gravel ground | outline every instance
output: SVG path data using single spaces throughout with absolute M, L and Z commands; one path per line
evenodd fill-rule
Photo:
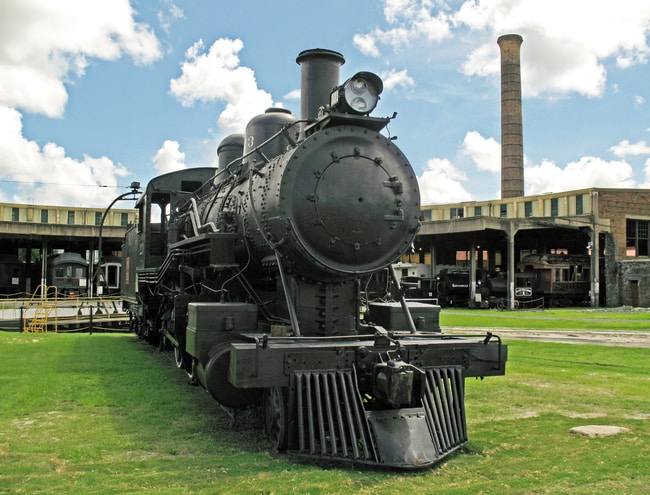
M 500 337 L 506 344 L 508 340 L 524 340 L 581 344 L 591 344 L 613 346 L 635 347 L 650 348 L 650 331 L 617 331 L 565 330 L 544 330 L 501 328 L 480 329 L 476 328 L 444 327 L 442 332 L 452 334 L 483 333 L 487 330 Z

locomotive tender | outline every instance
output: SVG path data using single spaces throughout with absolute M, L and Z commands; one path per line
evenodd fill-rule
M 154 177 L 137 203 L 140 223 L 128 228 L 123 248 L 122 291 L 135 333 L 151 343 L 173 347 L 177 365 L 225 407 L 239 409 L 261 404 L 265 430 L 274 449 L 319 459 L 348 461 L 400 468 L 416 468 L 434 464 L 467 442 L 464 402 L 464 377 L 504 375 L 507 348 L 490 334 L 473 338 L 453 338 L 431 330 L 426 314 L 413 319 L 403 294 L 390 310 L 398 311 L 406 327 L 385 328 L 373 322 L 373 304 L 361 317 L 363 278 L 392 265 L 410 246 L 419 228 L 420 198 L 416 176 L 407 159 L 391 140 L 380 133 L 392 118 L 370 117 L 383 88 L 380 77 L 363 71 L 339 85 L 339 67 L 345 62 L 341 53 L 318 49 L 301 52 L 296 61 L 301 67 L 301 119 L 282 109 L 272 109 L 248 122 L 245 135 L 228 136 L 219 146 L 219 168 L 192 168 Z

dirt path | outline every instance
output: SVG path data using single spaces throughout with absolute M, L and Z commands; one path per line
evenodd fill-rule
M 444 327 L 442 332 L 453 334 L 463 334 L 489 331 L 500 337 L 506 344 L 508 340 L 524 340 L 581 344 L 591 344 L 613 346 L 635 347 L 650 348 L 650 331 L 603 331 L 581 330 L 544 330 L 501 328 L 492 328 L 486 329 L 455 327 Z

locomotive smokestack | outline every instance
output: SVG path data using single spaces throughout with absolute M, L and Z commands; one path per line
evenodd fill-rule
M 339 84 L 339 67 L 345 63 L 344 57 L 339 53 L 331 50 L 321 49 L 309 49 L 301 52 L 295 61 L 301 66 L 301 119 L 317 119 L 319 108 L 329 103 L 331 91 Z
M 520 57 L 520 49 L 523 39 L 519 34 L 508 34 L 499 37 L 497 42 L 500 48 L 501 58 L 501 130 L 502 134 L 501 155 L 501 198 L 522 197 L 524 193 L 523 148 L 522 117 L 521 88 Z

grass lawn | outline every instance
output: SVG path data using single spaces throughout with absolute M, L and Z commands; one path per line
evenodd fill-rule
M 203 389 L 187 386 L 185 376 L 174 368 L 170 354 L 160 353 L 127 334 L 25 334 L 0 332 L 0 494 L 215 494 L 393 494 L 398 493 L 483 494 L 646 494 L 650 483 L 650 350 L 644 349 L 511 341 L 507 375 L 483 380 L 467 379 L 466 396 L 469 442 L 465 450 L 433 469 L 417 472 L 380 471 L 352 466 L 320 466 L 268 453 L 260 431 L 251 427 L 256 418 L 245 414 L 236 421 L 219 409 Z M 590 424 L 622 425 L 629 431 L 612 437 L 592 439 L 569 433 L 569 428 Z
M 532 310 L 500 311 L 496 309 L 488 310 L 478 310 L 447 308 L 443 308 L 440 314 L 440 323 L 443 328 L 448 327 L 506 328 L 517 328 L 541 330 L 605 330 L 646 331 L 650 330 L 650 312 L 645 308 L 601 308 Z

